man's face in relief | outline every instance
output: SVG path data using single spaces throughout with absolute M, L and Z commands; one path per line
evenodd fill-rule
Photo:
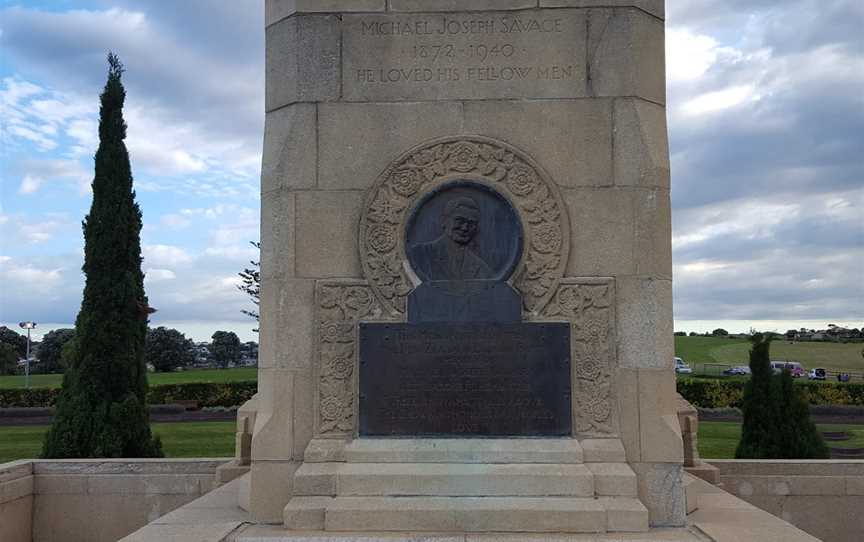
M 446 232 L 449 238 L 458 244 L 463 245 L 469 244 L 475 236 L 478 230 L 480 217 L 478 211 L 460 206 L 451 212 L 446 221 Z

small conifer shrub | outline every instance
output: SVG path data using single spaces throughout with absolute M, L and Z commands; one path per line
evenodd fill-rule
M 118 58 L 110 52 L 108 78 L 101 97 L 99 132 L 99 147 L 95 156 L 92 206 L 84 221 L 85 257 L 83 268 L 86 278 L 82 302 L 75 326 L 76 339 L 69 355 L 69 366 L 65 374 L 53 425 L 47 434 L 43 447 L 43 458 L 162 457 L 161 442 L 152 437 L 146 405 L 147 386 L 144 349 L 149 309 L 143 285 L 140 239 L 142 216 L 135 199 L 130 163 L 125 143 L 126 127 L 122 112 L 126 93 L 121 80 L 124 69 Z
M 823 459 L 829 457 L 829 451 L 809 415 L 808 405 L 800 390 L 793 385 L 792 377 L 787 369 L 779 375 L 775 375 L 770 365 L 770 338 L 760 334 L 754 334 L 751 340 L 753 344 L 750 353 L 751 378 L 745 386 L 742 406 L 743 416 L 742 435 L 736 450 L 736 459 Z

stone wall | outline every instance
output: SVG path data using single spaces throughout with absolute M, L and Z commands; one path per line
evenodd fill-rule
M 801 460 L 713 460 L 709 463 L 719 468 L 721 481 L 725 490 L 750 503 L 788 522 L 826 542 L 846 542 L 860 539 L 864 530 L 864 460 L 805 461 Z
M 402 211 L 393 205 L 408 198 L 372 199 L 392 168 L 404 157 L 442 142 L 478 142 L 531 165 L 552 195 L 547 206 L 533 206 L 538 215 L 560 213 L 565 229 L 558 238 L 547 237 L 551 262 L 545 267 L 522 264 L 513 276 L 533 275 L 540 300 L 526 307 L 525 320 L 542 320 L 553 296 L 544 290 L 563 284 L 609 283 L 611 323 L 607 389 L 584 379 L 584 389 L 604 392 L 602 402 L 576 394 L 580 412 L 603 419 L 587 432 L 620 438 L 640 481 L 640 495 L 655 525 L 679 525 L 683 522 L 682 449 L 674 396 L 669 162 L 665 111 L 664 0 L 266 0 L 266 118 L 262 170 L 261 339 L 258 404 L 252 440 L 250 509 L 256 521 L 278 523 L 292 492 L 290 481 L 313 437 L 320 448 L 355 434 L 351 409 L 356 407 L 355 351 L 332 359 L 336 371 L 322 365 L 323 312 L 336 311 L 348 323 L 363 305 L 378 318 L 400 321 L 398 296 L 404 296 L 404 258 L 369 262 L 361 229 L 373 206 L 387 222 Z M 339 283 L 358 295 L 340 304 L 317 297 Z M 497 171 L 489 167 L 488 178 L 472 169 L 470 179 L 493 184 Z M 574 358 L 574 390 L 580 382 L 583 360 Z M 429 187 L 449 177 L 432 172 Z M 384 272 L 393 277 L 392 282 L 378 280 Z
M 140 460 L 24 460 L 0 465 L 0 540 L 6 542 L 113 542 L 165 514 L 196 499 L 212 489 L 216 468 L 225 461 L 204 459 Z

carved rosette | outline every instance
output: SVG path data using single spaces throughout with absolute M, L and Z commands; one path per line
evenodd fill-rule
M 353 435 L 355 423 L 354 381 L 356 373 L 357 324 L 361 319 L 374 320 L 381 316 L 381 306 L 370 288 L 365 282 L 351 281 L 323 281 L 316 284 L 319 357 L 317 367 L 316 433 L 321 436 L 340 437 Z
M 554 293 L 566 265 L 569 247 L 569 223 L 556 187 L 528 156 L 502 142 L 478 136 L 462 136 L 431 141 L 407 152 L 387 168 L 370 191 L 361 222 L 359 245 L 363 270 L 375 294 L 386 311 L 395 317 L 405 313 L 407 296 L 414 287 L 406 273 L 404 239 L 406 218 L 420 198 L 444 183 L 459 179 L 469 180 L 487 184 L 509 199 L 519 214 L 525 233 L 525 247 L 522 261 L 514 274 L 514 286 L 523 294 L 524 308 L 528 314 L 539 314 Z
M 596 279 L 563 279 L 549 304 L 544 309 L 542 317 L 552 319 L 558 318 L 568 320 L 571 326 L 571 357 L 573 372 L 574 428 L 577 433 L 610 434 L 615 432 L 613 376 L 616 368 L 613 338 L 614 321 L 613 314 L 614 284 L 612 280 Z

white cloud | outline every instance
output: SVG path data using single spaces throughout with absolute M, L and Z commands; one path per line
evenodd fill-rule
M 146 269 L 145 274 L 145 284 L 150 284 L 156 282 L 168 281 L 176 279 L 177 275 L 174 271 L 166 269 Z
M 155 268 L 165 268 L 193 263 L 194 258 L 185 250 L 176 246 L 157 244 L 145 245 L 142 247 L 143 259 L 146 265 Z
M 683 112 L 690 115 L 698 115 L 717 112 L 737 106 L 745 102 L 753 100 L 759 100 L 752 85 L 739 85 L 719 90 L 710 92 L 700 95 L 685 102 L 681 107 Z
M 25 263 L 19 263 L 11 257 L 2 257 L 0 261 L 0 282 L 6 287 L 13 287 L 26 290 L 38 294 L 47 294 L 57 287 L 63 279 L 62 268 L 46 269 Z

